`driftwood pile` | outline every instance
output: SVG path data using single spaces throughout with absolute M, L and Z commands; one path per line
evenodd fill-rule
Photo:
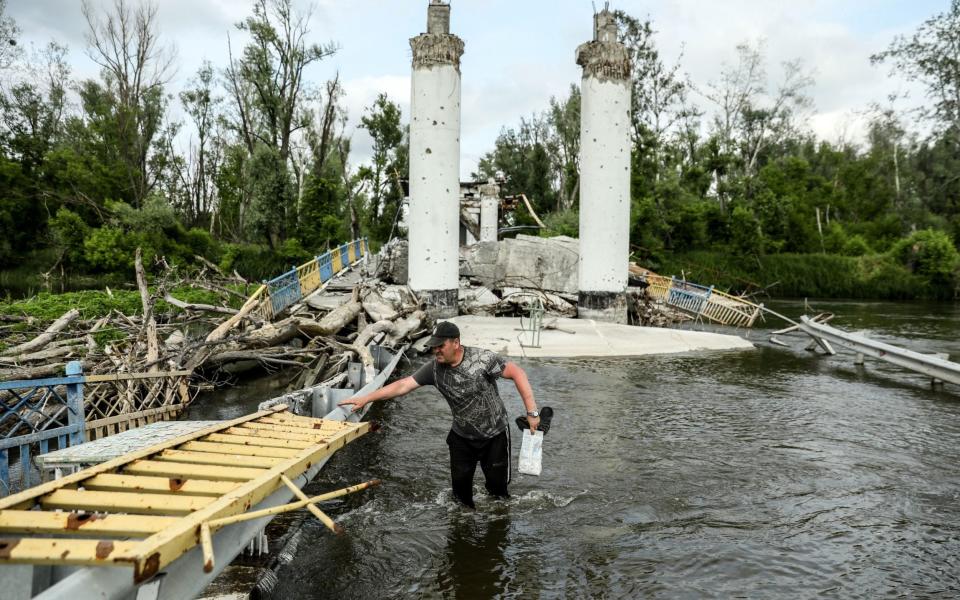
M 374 362 L 365 345 L 372 340 L 394 347 L 428 331 L 431 325 L 412 294 L 383 297 L 384 286 L 375 282 L 353 285 L 348 301 L 333 309 L 313 308 L 305 302 L 294 306 L 271 323 L 255 315 L 256 302 L 246 302 L 239 310 L 229 307 L 230 301 L 248 297 L 226 286 L 245 282 L 237 275 L 225 276 L 213 264 L 188 279 L 177 277 L 176 269 L 167 268 L 149 290 L 139 251 L 136 257 L 137 282 L 142 302 L 142 313 L 128 316 L 117 311 L 94 320 L 84 320 L 77 309 L 70 310 L 40 332 L 7 334 L 5 340 L 11 345 L 0 354 L 0 381 L 63 376 L 67 361 L 82 361 L 84 375 L 192 371 L 190 398 L 202 386 L 258 364 L 265 368 L 298 367 L 304 371 L 299 379 L 307 385 L 345 368 L 351 357 L 357 357 L 371 370 Z M 221 304 L 192 304 L 178 299 L 169 291 L 186 284 L 218 293 Z M 97 333 L 109 330 L 122 333 L 122 337 L 101 345 L 96 340 Z M 160 299 L 181 310 L 168 314 L 157 314 L 155 308 Z M 29 321 L 27 317 L 5 316 L 0 319 L 8 323 Z
M 167 291 L 179 286 L 187 285 L 207 289 L 221 295 L 226 306 L 230 296 L 245 298 L 243 294 L 225 287 L 230 283 L 247 283 L 237 275 L 227 277 L 209 267 L 188 278 L 177 277 L 177 270 L 167 267 L 150 293 L 139 249 L 135 261 L 138 288 L 143 310 L 138 314 L 128 315 L 116 310 L 96 319 L 83 319 L 79 310 L 70 309 L 41 332 L 8 333 L 3 341 L 13 344 L 0 353 L 0 380 L 31 379 L 63 376 L 67 361 L 81 361 L 84 374 L 152 373 L 182 369 L 179 346 L 184 340 L 184 332 L 208 329 L 224 318 L 222 314 L 238 312 L 225 306 L 192 305 L 178 300 Z M 155 308 L 160 298 L 184 310 L 176 315 L 157 315 Z M 16 316 L 0 316 L 0 321 L 35 323 L 33 318 Z M 109 342 L 97 343 L 98 334 L 105 334 Z

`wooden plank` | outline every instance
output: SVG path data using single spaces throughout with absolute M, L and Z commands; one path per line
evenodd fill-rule
M 219 454 L 237 454 L 251 456 L 261 456 L 283 458 L 289 458 L 298 454 L 300 450 L 288 448 L 256 447 L 252 447 L 239 444 L 216 443 L 212 442 L 191 441 L 179 446 L 178 449 L 183 450 L 199 452 L 207 452 Z
M 62 489 L 40 498 L 41 505 L 46 509 L 54 509 L 77 510 L 162 515 L 183 515 L 188 514 L 212 503 L 216 499 L 211 497 L 181 496 L 173 494 L 156 494 L 119 492 L 83 491 Z
M 280 416 L 276 414 L 262 417 L 258 420 L 282 421 L 291 424 L 296 424 L 301 425 L 306 424 L 323 426 L 328 428 L 341 429 L 350 424 L 345 422 L 320 418 L 315 418 L 292 414 L 288 412 Z
M 83 514 L 76 512 L 63 512 L 3 510 L 0 514 L 0 533 L 7 534 L 13 533 L 26 534 L 64 534 L 90 536 L 147 537 L 175 523 L 177 517 L 134 515 L 103 515 L 87 513 Z
M 10 508 L 28 508 L 40 497 L 56 489 L 77 483 L 96 474 L 111 472 L 128 463 L 154 454 L 164 449 L 174 447 L 191 440 L 200 438 L 204 436 L 229 427 L 238 425 L 279 411 L 286 410 L 286 406 L 282 406 L 251 414 L 229 421 L 215 424 L 210 427 L 193 432 L 117 458 L 83 470 L 63 478 L 40 485 L 10 496 L 0 499 L 0 510 Z M 221 477 L 206 477 L 210 479 L 225 479 Z M 175 477 L 180 475 L 174 473 L 169 475 Z
M 139 542 L 131 541 L 85 540 L 58 539 L 2 538 L 0 542 L 0 562 L 11 564 L 68 565 L 111 566 L 117 564 L 116 557 L 128 554 Z
M 113 474 L 100 474 L 82 482 L 82 486 L 87 490 L 104 491 L 132 491 L 170 493 L 187 496 L 197 495 L 202 496 L 218 496 L 228 492 L 237 487 L 238 482 L 217 481 L 198 479 L 186 479 L 178 477 L 159 477 Z
M 273 425 L 259 424 L 255 424 L 252 426 L 242 425 L 244 426 L 232 427 L 224 430 L 224 432 L 233 435 L 245 435 L 260 436 L 279 439 L 293 439 L 313 442 L 318 443 L 328 438 L 329 434 L 318 431 L 313 433 L 284 430 Z
M 255 506 L 280 486 L 279 477 L 281 473 L 292 479 L 296 478 L 311 466 L 328 457 L 347 443 L 366 433 L 370 428 L 369 422 L 361 422 L 332 439 L 328 444 L 314 447 L 286 460 L 256 479 L 246 483 L 207 506 L 181 519 L 174 525 L 142 541 L 119 558 L 134 563 L 134 583 L 140 583 L 148 579 L 197 544 L 197 534 L 203 522 L 244 512 L 245 507 Z
M 343 532 L 343 528 L 338 525 L 325 513 L 317 507 L 315 503 L 311 502 L 308 496 L 288 478 L 284 475 L 280 475 L 280 479 L 291 491 L 299 500 L 308 502 L 305 507 L 332 532 L 339 535 Z
M 307 441 L 299 440 L 268 438 L 252 436 L 221 434 L 211 434 L 198 441 L 220 442 L 243 445 L 302 449 L 307 448 L 315 443 Z
M 166 450 L 152 458 L 152 460 L 178 462 L 192 464 L 215 465 L 238 467 L 270 468 L 282 462 L 283 458 L 279 457 L 252 456 L 248 455 L 185 451 L 181 450 Z
M 319 418 L 313 418 L 290 414 L 291 413 L 279 413 L 258 419 L 259 422 L 274 423 L 284 425 L 291 425 L 313 429 L 322 429 L 339 431 L 350 427 L 350 423 Z
M 114 382 L 154 379 L 169 377 L 190 376 L 192 371 L 182 370 L 179 371 L 171 371 L 151 373 L 102 374 L 84 376 L 84 383 Z
M 288 425 L 254 422 L 243 424 L 244 428 L 273 431 L 271 432 L 286 433 L 300 435 L 332 435 L 337 433 L 341 430 L 328 429 L 328 430 L 313 429 Z
M 191 465 L 180 463 L 157 461 L 141 460 L 124 467 L 124 474 L 168 477 L 192 479 L 202 479 L 218 481 L 245 482 L 257 478 L 265 473 L 265 469 L 204 465 Z
M 165 416 L 169 413 L 179 413 L 183 408 L 183 404 L 171 404 L 171 405 L 148 409 L 133 413 L 123 413 L 102 419 L 98 419 L 95 421 L 88 421 L 86 425 L 87 432 L 96 427 L 101 427 L 145 416 L 149 418 L 154 415 L 161 414 Z

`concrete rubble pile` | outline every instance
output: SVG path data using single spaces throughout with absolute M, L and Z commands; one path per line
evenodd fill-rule
M 521 235 L 496 242 L 482 242 L 460 248 L 460 286 L 458 294 L 459 313 L 483 316 L 514 316 L 528 313 L 529 309 L 541 304 L 549 316 L 577 317 L 579 244 L 577 239 L 564 236 L 545 238 Z M 679 312 L 649 300 L 640 281 L 641 285 L 627 287 L 627 295 L 631 324 L 662 327 L 673 325 L 688 318 Z M 386 282 L 401 286 L 407 285 L 407 241 L 393 240 L 374 256 L 368 268 L 369 275 Z

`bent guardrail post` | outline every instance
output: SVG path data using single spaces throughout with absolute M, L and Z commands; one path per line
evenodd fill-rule
M 84 380 L 66 384 L 67 393 L 68 417 L 68 422 L 71 427 L 75 427 L 75 430 L 70 433 L 70 445 L 73 446 L 85 442 L 85 415 L 83 399 L 83 388 Z M 65 371 L 67 377 L 82 376 L 82 363 L 78 361 L 71 361 L 67 363 Z
M 946 382 L 960 385 L 960 364 L 939 357 L 924 354 L 867 338 L 860 335 L 848 333 L 820 323 L 816 323 L 806 316 L 801 316 L 800 328 L 807 334 L 816 339 L 834 343 L 860 354 L 873 357 Z

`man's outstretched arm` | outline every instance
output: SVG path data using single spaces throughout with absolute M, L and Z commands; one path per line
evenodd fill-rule
M 537 410 L 537 406 L 534 397 L 533 392 L 526 375 L 523 369 L 513 362 L 508 361 L 502 373 L 502 377 L 513 380 L 517 390 L 523 401 L 526 411 L 528 412 Z M 540 422 L 540 417 L 530 417 L 528 414 L 527 419 L 530 426 L 531 432 L 535 432 Z
M 355 412 L 361 409 L 370 402 L 380 400 L 385 400 L 404 395 L 420 387 L 421 387 L 411 375 L 392 383 L 366 395 L 353 397 L 349 399 L 338 403 L 339 406 L 351 405 L 351 412 Z

